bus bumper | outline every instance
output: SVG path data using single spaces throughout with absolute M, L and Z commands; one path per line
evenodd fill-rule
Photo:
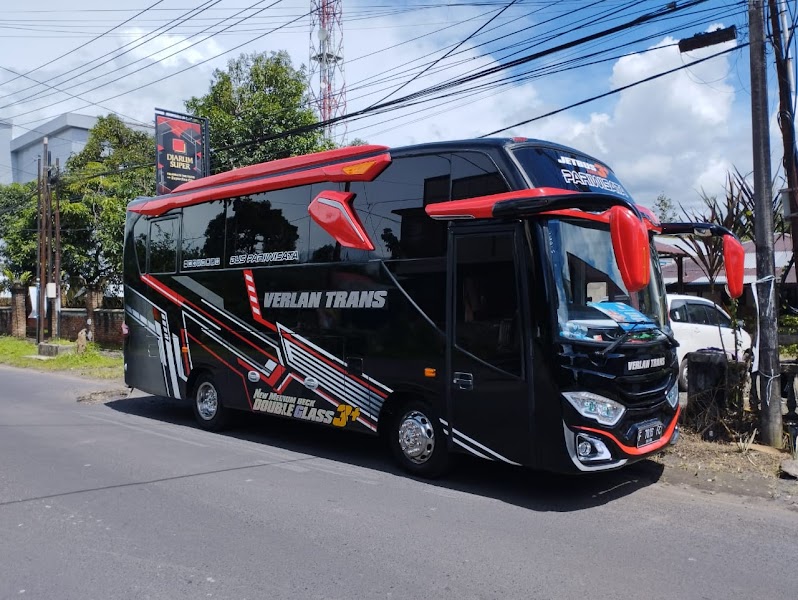
M 662 435 L 655 441 L 638 447 L 620 439 L 618 433 L 591 426 L 574 425 L 570 426 L 563 420 L 563 431 L 566 450 L 571 461 L 579 472 L 591 472 L 617 469 L 627 464 L 646 458 L 668 446 L 676 443 L 679 437 L 678 420 L 681 411 L 677 408 L 663 428 Z

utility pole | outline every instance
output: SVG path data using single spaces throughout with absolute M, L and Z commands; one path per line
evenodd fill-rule
M 55 298 L 53 304 L 53 318 L 54 320 L 53 333 L 54 338 L 60 338 L 61 298 L 61 237 L 60 214 L 60 196 L 58 186 L 58 180 L 60 176 L 60 163 L 59 158 L 56 158 L 55 191 L 55 249 L 54 266 Z
M 50 262 L 50 237 L 51 231 L 49 197 L 49 160 L 48 139 L 46 136 L 43 140 L 43 154 L 41 162 L 40 179 L 40 219 L 39 238 L 40 254 L 39 261 L 40 283 L 38 296 L 39 330 L 38 339 L 42 343 L 45 339 L 46 304 L 47 284 L 49 280 Z
M 778 122 L 781 130 L 784 153 L 783 161 L 787 182 L 787 198 L 783 200 L 787 205 L 792 234 L 793 257 L 798 257 L 798 213 L 798 171 L 796 165 L 794 117 L 792 101 L 792 76 L 790 66 L 786 60 L 787 54 L 784 48 L 779 10 L 776 4 L 776 0 L 769 0 L 769 9 L 779 93 L 779 117 Z
M 37 345 L 43 341 L 43 316 L 41 310 L 41 300 L 43 292 L 43 287 L 42 283 L 43 277 L 42 263 L 43 249 L 43 237 L 42 218 L 43 214 L 42 197 L 42 160 L 40 157 L 37 162 L 37 194 L 38 198 L 37 203 L 37 264 L 36 268 L 37 272 L 37 294 L 35 311 L 37 315 L 36 326 L 36 339 Z
M 782 432 L 780 374 L 777 333 L 777 313 L 772 202 L 772 186 L 770 162 L 764 7 L 764 0 L 748 0 L 750 54 L 752 122 L 755 216 L 754 214 L 759 328 L 759 376 L 761 407 L 761 429 L 764 444 L 779 448 L 782 444 Z

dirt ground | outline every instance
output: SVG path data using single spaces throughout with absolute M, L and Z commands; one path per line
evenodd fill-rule
M 702 440 L 699 435 L 683 430 L 677 445 L 669 447 L 653 459 L 665 467 L 660 481 L 669 484 L 693 488 L 709 494 L 724 493 L 753 498 L 765 498 L 798 512 L 798 480 L 783 476 L 780 472 L 780 463 L 790 455 L 768 447 L 753 445 L 745 452 L 735 443 L 711 442 Z

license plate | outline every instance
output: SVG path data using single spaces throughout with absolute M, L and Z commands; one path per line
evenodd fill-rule
M 652 420 L 637 425 L 637 447 L 640 448 L 651 444 L 659 440 L 662 436 L 664 429 L 663 424 L 658 420 Z

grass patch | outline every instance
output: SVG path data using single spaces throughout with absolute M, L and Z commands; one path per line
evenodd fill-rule
M 37 355 L 37 347 L 35 343 L 7 336 L 0 336 L 0 364 L 4 364 L 18 367 L 49 371 L 63 371 L 87 377 L 106 379 L 123 378 L 123 360 L 121 354 L 102 352 L 95 344 L 89 344 L 86 352 L 82 354 L 63 354 L 48 360 L 41 360 L 33 357 Z

